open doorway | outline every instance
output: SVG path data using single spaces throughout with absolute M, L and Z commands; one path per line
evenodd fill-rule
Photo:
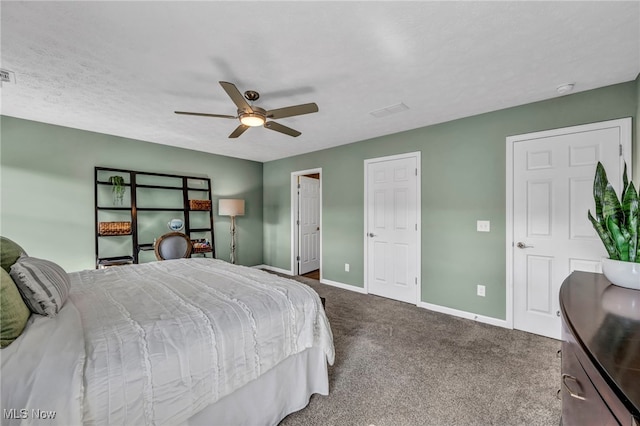
M 322 229 L 321 224 L 322 208 L 322 170 L 318 168 L 294 172 L 291 175 L 292 191 L 291 195 L 292 241 L 292 262 L 294 275 L 300 275 L 319 280 L 321 279 L 321 267 Z

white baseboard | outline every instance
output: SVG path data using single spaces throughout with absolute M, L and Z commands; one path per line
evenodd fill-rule
M 419 302 L 418 306 L 425 309 L 458 317 L 473 320 L 479 322 L 501 327 L 505 328 L 512 329 L 508 324 L 506 320 L 502 320 L 473 313 L 424 302 Z
M 364 288 L 338 282 L 321 278 L 319 283 L 325 284 L 343 289 L 363 294 L 368 294 L 366 290 Z
M 446 314 L 483 323 L 509 329 L 513 329 L 506 320 L 502 320 L 473 313 L 442 306 L 420 301 L 416 306 L 432 311 Z M 364 288 L 327 279 L 321 278 L 320 283 L 363 294 L 369 294 Z M 292 271 L 287 270 L 267 265 L 255 265 L 254 268 L 265 269 L 291 276 L 293 275 Z
M 261 264 L 263 265 L 257 265 L 253 266 L 253 268 L 264 269 L 283 274 L 291 276 L 293 275 L 292 271 L 279 268 L 268 265 L 267 265 Z

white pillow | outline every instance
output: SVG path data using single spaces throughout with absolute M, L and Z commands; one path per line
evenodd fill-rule
M 32 312 L 46 316 L 55 316 L 62 307 L 68 297 L 70 285 L 70 280 L 63 268 L 51 261 L 26 256 L 22 256 L 11 267 L 10 274 L 19 290 L 26 304 Z

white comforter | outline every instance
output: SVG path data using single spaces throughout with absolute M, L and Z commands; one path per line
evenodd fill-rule
M 37 317 L 22 336 L 2 352 L 2 408 L 56 410 L 58 424 L 111 424 L 172 424 L 181 423 L 205 407 L 253 380 L 289 356 L 314 346 L 323 349 L 330 364 L 335 360 L 331 330 L 317 294 L 309 287 L 265 272 L 210 259 L 183 259 L 73 273 L 70 299 L 57 319 Z M 34 364 L 25 368 L 24 353 L 45 351 Z M 58 362 L 50 358 L 59 355 L 62 344 L 65 358 Z M 37 366 L 60 371 L 33 371 Z M 33 379 L 24 384 L 24 374 L 31 375 Z M 76 331 L 81 320 L 83 334 Z

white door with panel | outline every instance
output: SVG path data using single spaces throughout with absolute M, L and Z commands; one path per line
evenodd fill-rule
M 413 304 L 417 304 L 418 250 L 418 194 L 417 157 L 412 157 L 372 160 L 366 160 L 366 181 L 367 273 L 367 285 L 369 293 Z
M 606 122 L 515 137 L 513 145 L 513 322 L 514 328 L 557 339 L 561 339 L 561 327 L 559 305 L 559 289 L 565 278 L 574 270 L 601 272 L 601 259 L 607 252 L 587 217 L 587 210 L 595 208 L 592 192 L 596 166 L 598 161 L 602 162 L 614 187 L 619 194 L 623 164 L 621 154 L 621 137 L 624 133 L 617 124 Z
M 298 209 L 299 219 L 298 217 L 299 230 L 298 234 L 299 238 L 299 274 L 305 274 L 320 268 L 320 207 L 319 203 L 320 197 L 320 180 L 303 176 L 299 176 L 299 193 L 298 198 L 299 202 Z

